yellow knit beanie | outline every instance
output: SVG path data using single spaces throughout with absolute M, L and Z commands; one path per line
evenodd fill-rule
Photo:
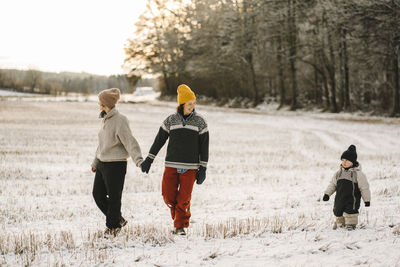
M 194 93 L 187 85 L 183 84 L 182 84 L 178 86 L 177 93 L 178 93 L 177 97 L 178 105 L 184 104 L 192 100 L 196 100 L 196 97 Z

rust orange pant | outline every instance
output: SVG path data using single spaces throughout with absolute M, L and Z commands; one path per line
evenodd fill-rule
M 171 216 L 174 221 L 174 228 L 187 228 L 189 225 L 189 221 L 191 216 L 190 209 L 190 205 L 191 195 L 193 187 L 196 177 L 197 170 L 188 170 L 184 173 L 177 173 L 177 169 L 175 168 L 166 167 L 163 175 L 162 186 L 162 193 L 164 201 L 169 208 L 171 212 Z

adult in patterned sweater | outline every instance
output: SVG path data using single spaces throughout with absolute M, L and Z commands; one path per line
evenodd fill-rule
M 177 93 L 177 101 L 178 103 L 177 112 L 167 117 L 162 124 L 146 158 L 142 165 L 142 172 L 148 173 L 154 159 L 169 137 L 165 164 L 165 168 L 162 181 L 162 195 L 165 203 L 170 208 L 171 216 L 174 222 L 174 234 L 185 235 L 186 233 L 184 228 L 188 228 L 191 215 L 190 208 L 190 202 L 193 187 L 195 180 L 197 184 L 202 184 L 206 177 L 206 171 L 208 159 L 209 145 L 209 134 L 206 122 L 202 116 L 195 111 L 196 97 L 192 90 L 186 85 L 183 84 L 178 86 Z
M 101 112 L 99 117 L 102 118 L 101 127 L 98 136 L 99 142 L 93 162 L 91 166 L 95 176 L 93 188 L 93 197 L 98 207 L 106 216 L 106 224 L 105 237 L 117 235 L 121 228 L 126 225 L 127 221 L 121 216 L 121 200 L 127 165 L 127 158 L 131 157 L 137 167 L 141 167 L 143 160 L 139 144 L 133 136 L 130 129 L 128 119 L 123 115 L 119 113 L 115 106 L 120 97 L 120 91 L 117 87 L 101 91 L 98 96 L 99 100 L 99 105 Z

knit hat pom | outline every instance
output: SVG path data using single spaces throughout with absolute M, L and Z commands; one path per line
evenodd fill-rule
M 178 86 L 177 93 L 177 99 L 178 105 L 184 104 L 192 100 L 196 100 L 196 97 L 194 93 L 187 85 L 183 84 L 182 84 Z
M 356 152 L 356 148 L 355 145 L 350 145 L 348 148 L 348 150 L 354 152 L 352 151 Z
M 100 102 L 109 108 L 113 108 L 117 102 L 120 98 L 120 90 L 117 88 L 110 88 L 112 89 L 107 89 L 100 92 L 98 96 Z

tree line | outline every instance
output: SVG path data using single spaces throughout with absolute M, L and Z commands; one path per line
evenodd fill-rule
M 126 47 L 126 64 L 136 76 L 145 73 L 159 74 L 162 95 L 174 95 L 178 83 L 186 83 L 202 95 L 221 100 L 238 99 L 250 99 L 253 107 L 264 101 L 277 101 L 280 107 L 288 106 L 292 110 L 303 107 L 318 107 L 333 112 L 361 110 L 370 111 L 380 114 L 400 115 L 400 87 L 399 64 L 400 28 L 400 0 L 193 0 L 189 2 L 178 0 L 149 0 L 147 6 L 136 25 L 136 31 Z
M 131 93 L 135 90 L 136 86 L 152 86 L 151 80 L 140 80 L 140 77 L 133 75 L 113 75 L 109 76 L 97 75 L 86 73 L 60 72 L 62 73 L 44 72 L 33 69 L 26 70 L 6 69 L 0 69 L 0 88 L 21 92 L 38 93 L 55 95 L 66 94 L 72 92 L 86 94 L 90 94 L 97 93 L 102 90 L 115 87 L 120 89 L 124 93 Z

